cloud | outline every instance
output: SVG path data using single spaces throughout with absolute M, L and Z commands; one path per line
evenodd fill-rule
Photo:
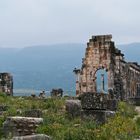
M 105 0 L 107 1 L 99 0 L 58 0 L 60 1 L 52 0 L 1 0 L 0 3 L 0 46 L 29 46 L 35 44 L 52 44 L 64 42 L 86 42 L 89 37 L 93 34 L 101 34 L 112 33 L 117 43 L 139 41 L 140 31 L 139 27 L 140 21 L 139 15 L 140 9 L 139 11 L 140 1 L 138 0 Z

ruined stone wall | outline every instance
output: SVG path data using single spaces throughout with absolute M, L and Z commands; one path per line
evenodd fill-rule
M 140 67 L 137 63 L 133 62 L 129 62 L 121 61 L 120 59 L 120 66 L 119 71 L 120 71 L 118 75 L 119 75 L 119 82 L 118 80 L 119 85 L 119 89 L 120 89 L 118 93 L 122 99 L 136 98 L 138 97 L 139 99 L 140 95 Z M 115 89 L 117 89 L 117 85 L 115 85 Z
M 127 97 L 140 97 L 140 67 L 137 63 L 133 62 L 132 64 L 132 62 L 128 62 L 127 65 L 127 69 L 128 67 L 126 74 L 127 75 L 126 79 L 127 83 L 126 81 L 126 87 Z
M 97 85 L 98 87 L 97 78 L 97 72 L 102 69 L 106 71 L 108 76 L 107 81 L 108 92 L 112 92 L 115 96 L 115 97 L 123 100 L 131 96 L 140 96 L 140 67 L 138 64 L 134 63 L 129 63 L 124 60 L 124 54 L 120 53 L 122 52 L 116 48 L 114 42 L 110 39 L 112 39 L 112 35 L 102 35 L 100 36 L 92 36 L 92 37 L 87 44 L 86 52 L 85 53 L 85 57 L 83 58 L 82 65 L 81 69 L 75 69 L 74 71 L 77 76 L 76 87 L 76 94 L 78 95 L 83 93 L 92 92 L 97 92 Z M 102 87 L 104 88 L 104 76 L 102 73 Z M 104 92 L 103 88 L 101 92 Z
M 5 136 L 9 136 L 11 134 L 13 136 L 22 136 L 31 135 L 36 133 L 36 129 L 39 125 L 43 123 L 43 119 L 42 118 L 26 117 L 21 117 L 15 116 L 17 117 L 8 117 L 4 123 L 3 124 L 3 131 Z
M 7 73 L 0 73 L 0 91 L 6 93 L 8 95 L 13 95 L 13 76 L 12 78 L 11 74 Z
M 97 90 L 96 79 L 96 74 L 97 70 L 101 69 L 105 69 L 108 72 L 110 79 L 108 84 L 110 88 L 113 86 L 113 81 L 114 77 L 113 73 L 114 69 L 114 65 L 112 65 L 114 62 L 115 58 L 112 54 L 115 48 L 114 47 L 114 42 L 111 41 L 111 35 L 107 35 L 109 36 L 93 36 L 91 40 L 90 38 L 89 44 L 88 42 L 87 45 L 85 57 L 83 60 L 83 62 L 81 74 L 81 82 L 80 80 L 81 86 L 81 92 L 94 92 Z

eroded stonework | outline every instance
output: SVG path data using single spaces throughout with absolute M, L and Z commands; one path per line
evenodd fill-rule
M 21 136 L 32 135 L 36 133 L 36 129 L 39 125 L 43 123 L 43 118 L 26 117 L 20 117 L 17 116 L 13 117 L 8 117 L 4 123 L 3 124 L 3 128 L 4 136 L 8 137 L 9 135 L 16 136 Z
M 81 69 L 74 69 L 75 74 L 77 75 L 76 86 L 76 94 L 79 95 L 85 93 L 92 92 L 90 93 L 97 92 L 98 92 L 98 89 L 102 89 L 100 91 L 101 93 L 105 93 L 105 88 L 107 89 L 106 93 L 110 93 L 110 95 L 115 96 L 116 99 L 122 99 L 122 100 L 133 97 L 140 97 L 140 65 L 139 65 L 135 62 L 126 62 L 124 58 L 124 54 L 118 49 L 115 47 L 115 43 L 110 39 L 112 39 L 112 35 L 100 35 L 98 36 L 92 36 L 92 37 L 87 44 L 86 52 L 85 53 L 85 57 L 83 58 L 82 65 Z M 97 74 L 102 69 L 105 73 L 101 73 Z M 105 74 L 106 72 L 107 76 L 107 78 L 105 78 Z M 101 81 L 100 82 L 100 86 L 99 83 L 96 81 Z M 99 80 L 98 79 L 99 74 L 100 76 Z
M 11 74 L 9 73 L 0 73 L 0 91 L 6 93 L 6 95 L 13 95 L 13 78 Z

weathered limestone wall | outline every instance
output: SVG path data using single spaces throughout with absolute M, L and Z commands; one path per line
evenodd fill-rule
M 130 97 L 140 97 L 140 67 L 137 63 L 133 62 L 132 64 L 132 62 L 128 62 L 127 65 L 128 69 L 127 70 L 126 76 L 127 74 L 126 79 L 126 86 L 127 88 L 126 87 L 127 96 Z
M 114 46 L 114 42 L 111 41 L 112 36 L 110 35 L 106 35 L 108 36 L 92 36 L 92 37 L 87 44 L 86 52 L 85 54 L 85 58 L 83 59 L 83 63 L 82 65 L 80 79 L 79 84 L 80 82 L 80 87 L 81 93 L 88 92 L 96 92 L 97 88 L 96 81 L 96 74 L 97 70 L 102 69 L 106 69 L 104 70 L 108 71 L 109 78 L 109 82 L 108 84 L 109 88 L 112 88 L 113 86 L 114 77 L 113 73 L 114 69 L 114 65 L 113 65 L 115 58 L 112 54 L 113 53 L 115 48 Z
M 9 73 L 0 73 L 0 91 L 6 93 L 8 95 L 13 95 L 13 78 L 11 74 Z
M 87 44 L 86 52 L 85 53 L 85 57 L 83 58 L 82 65 L 81 69 L 74 69 L 75 74 L 77 75 L 76 86 L 76 94 L 78 95 L 89 92 L 94 93 L 92 92 L 97 92 L 98 87 L 97 78 L 97 73 L 100 69 L 106 71 L 107 75 L 107 82 L 108 92 L 112 92 L 117 99 L 126 99 L 130 97 L 139 96 L 140 96 L 140 67 L 137 63 L 133 63 L 127 62 L 124 59 L 124 54 L 122 54 L 120 50 L 118 50 L 115 46 L 115 42 L 111 41 L 112 37 L 112 35 L 102 35 L 100 36 L 92 36 L 92 37 Z M 102 75 L 102 86 L 100 87 L 104 88 L 104 74 L 100 74 Z M 104 94 L 104 90 L 100 90 L 103 92 Z

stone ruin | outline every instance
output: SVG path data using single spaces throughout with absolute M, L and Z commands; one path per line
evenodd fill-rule
M 106 94 L 100 93 L 102 94 L 96 93 L 85 93 L 81 95 L 81 104 L 82 108 L 81 113 L 81 118 L 84 119 L 91 120 L 95 120 L 97 124 L 101 124 L 106 122 L 108 119 L 109 118 L 114 116 L 115 114 L 116 109 L 117 111 L 117 107 L 118 103 L 117 100 L 109 98 L 110 97 Z
M 8 117 L 4 123 L 3 124 L 3 132 L 6 139 L 10 139 L 8 138 L 11 137 L 13 138 L 10 140 L 51 140 L 51 137 L 50 137 L 46 135 L 41 134 L 37 134 L 36 129 L 37 127 L 43 123 L 43 118 L 27 117 L 22 117 L 16 116 L 14 117 Z
M 118 49 L 115 47 L 115 43 L 110 39 L 112 39 L 112 35 L 100 35 L 96 36 L 92 36 L 92 37 L 87 44 L 86 53 L 85 51 L 85 56 L 82 60 L 82 65 L 81 69 L 76 69 L 75 67 L 74 71 L 76 75 L 76 95 L 78 96 L 84 93 L 103 93 L 105 94 L 110 93 L 110 95 L 117 99 L 122 100 L 127 100 L 131 98 L 136 98 L 140 99 L 140 65 L 137 64 L 139 63 L 133 62 L 126 62 L 124 58 L 124 54 Z
M 116 109 L 117 111 L 118 101 L 116 100 L 111 98 L 106 94 L 100 93 L 102 94 L 96 93 L 92 93 L 88 92 L 90 93 L 83 93 L 80 97 L 79 96 L 80 100 L 66 100 L 65 106 L 66 104 L 66 110 L 69 117 L 73 119 L 73 118 L 77 117 L 81 117 L 82 120 L 86 120 L 90 121 L 94 120 L 97 124 L 101 124 L 105 123 L 108 119 L 109 118 L 114 116 L 115 114 Z
M 103 123 L 107 121 L 108 117 L 114 116 L 115 112 L 117 108 L 118 102 L 120 100 L 130 101 L 131 99 L 140 101 L 140 65 L 137 64 L 139 63 L 133 62 L 126 62 L 124 58 L 124 54 L 118 49 L 115 47 L 115 43 L 110 39 L 112 39 L 112 35 L 100 35 L 96 36 L 92 36 L 92 37 L 87 44 L 86 53 L 85 51 L 85 56 L 82 60 L 82 65 L 81 69 L 77 69 L 75 68 L 73 72 L 76 74 L 76 93 L 77 97 L 79 97 L 81 101 L 81 111 L 78 115 L 83 119 L 90 119 L 94 120 L 98 123 Z M 69 101 L 69 105 L 67 101 L 66 104 L 66 108 L 67 112 L 71 113 L 74 109 L 78 108 L 78 104 L 73 104 L 73 102 Z
M 40 91 L 39 97 L 41 98 L 45 98 L 46 95 L 44 94 L 46 94 L 44 90 L 41 92 Z
M 42 122 L 43 124 L 43 119 L 41 118 L 24 117 L 19 117 L 17 116 L 15 117 L 8 117 L 4 123 L 3 125 L 3 129 L 5 136 L 9 136 L 11 134 L 13 136 L 22 136 L 31 135 L 36 133 L 36 129 Z
M 57 89 L 52 89 L 51 94 L 52 97 L 62 97 L 63 95 L 63 89 L 59 88 Z
M 13 78 L 11 74 L 9 73 L 0 73 L 0 92 L 3 92 L 7 94 L 5 95 L 13 95 Z

